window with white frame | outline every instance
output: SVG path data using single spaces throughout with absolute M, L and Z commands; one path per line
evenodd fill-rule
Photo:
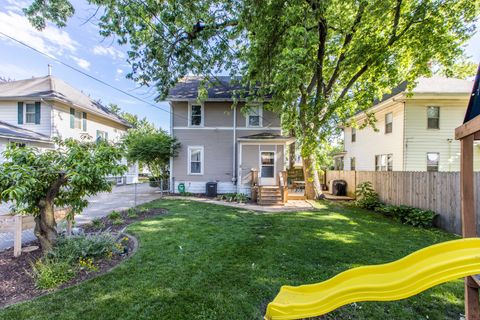
M 431 106 L 427 107 L 427 128 L 430 129 L 439 129 L 439 122 L 440 110 L 438 106 Z
M 35 108 L 35 104 L 33 103 L 26 103 L 25 114 L 25 123 L 28 124 L 35 124 L 35 114 L 36 116 Z
M 77 129 L 81 129 L 82 127 L 82 112 L 77 110 L 75 110 L 74 113 L 74 128 Z
M 261 105 L 251 105 L 246 108 L 248 108 L 246 120 L 247 120 L 247 127 L 261 127 L 262 125 L 262 115 L 263 111 Z
M 439 170 L 439 153 L 437 152 L 428 152 L 427 155 L 427 171 L 430 172 L 438 172 Z
M 351 142 L 356 142 L 356 128 L 351 128 Z
M 392 133 L 393 129 L 393 114 L 392 112 L 385 114 L 385 133 Z
M 193 175 L 201 175 L 203 174 L 204 160 L 204 150 L 203 146 L 189 146 L 188 149 L 188 174 Z
M 190 104 L 189 109 L 189 126 L 195 127 L 199 127 L 203 126 L 204 121 L 203 116 L 203 105 L 201 104 Z
M 375 158 L 375 170 L 378 171 L 392 171 L 393 169 L 393 155 L 391 154 L 384 154 L 382 155 L 376 155 Z

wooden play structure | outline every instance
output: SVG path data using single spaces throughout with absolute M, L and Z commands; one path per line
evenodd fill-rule
M 480 140 L 480 64 L 463 124 L 455 130 L 455 138 L 461 142 L 461 167 L 460 178 L 462 233 L 464 239 L 450 241 L 430 246 L 417 251 L 399 260 L 381 265 L 359 267 L 345 271 L 330 279 L 320 283 L 300 286 L 282 286 L 279 293 L 267 307 L 265 319 L 269 320 L 286 319 L 298 319 L 323 315 L 349 303 L 364 301 L 392 301 L 410 297 L 441 283 L 463 277 L 465 289 L 465 320 L 480 320 L 479 303 L 480 280 L 477 276 L 480 272 L 480 239 L 477 235 L 473 166 L 474 160 L 474 140 Z

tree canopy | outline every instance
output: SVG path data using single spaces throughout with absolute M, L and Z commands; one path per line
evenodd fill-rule
M 480 12 L 480 7 L 472 0 L 296 0 L 287 2 L 282 0 L 261 1 L 251 0 L 173 0 L 161 1 L 140 0 L 127 2 L 104 0 L 88 0 L 103 9 L 99 25 L 101 35 L 116 36 L 120 44 L 129 44 L 128 60 L 132 68 L 128 76 L 143 85 L 155 85 L 159 93 L 158 99 L 165 98 L 169 88 L 180 78 L 188 74 L 202 75 L 215 82 L 214 74 L 226 71 L 243 76 L 243 83 L 248 87 L 259 87 L 252 99 L 271 98 L 268 107 L 281 114 L 284 128 L 297 137 L 304 163 L 307 196 L 312 197 L 320 193 L 319 184 L 313 173 L 315 166 L 314 152 L 339 125 L 358 111 L 365 110 L 377 99 L 405 80 L 409 81 L 411 88 L 418 76 L 431 74 L 430 64 L 433 60 L 448 67 L 463 54 L 462 44 L 471 37 L 475 29 L 474 23 Z M 48 19 L 62 26 L 71 12 L 68 0 L 45 1 L 35 0 L 26 12 L 34 25 L 40 28 L 45 25 L 43 19 Z M 50 11 L 61 8 L 65 10 L 54 15 Z
M 16 212 L 33 215 L 36 221 L 35 234 L 40 241 L 43 250 L 47 250 L 52 246 L 57 234 L 54 216 L 54 207 L 71 207 L 73 215 L 81 212 L 88 204 L 87 197 L 103 191 L 110 191 L 112 186 L 108 179 L 108 175 L 120 175 L 126 170 L 126 166 L 119 164 L 122 157 L 122 150 L 116 146 L 102 140 L 95 143 L 89 142 L 78 142 L 72 139 L 68 139 L 64 141 L 56 140 L 57 148 L 43 151 L 32 147 L 25 147 L 9 144 L 4 154 L 5 162 L 0 165 L 0 202 L 12 201 Z

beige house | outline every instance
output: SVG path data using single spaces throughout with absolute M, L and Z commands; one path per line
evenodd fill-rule
M 58 137 L 63 139 L 72 138 L 79 140 L 85 140 L 106 139 L 116 143 L 131 125 L 80 91 L 54 76 L 45 76 L 36 78 L 0 83 L 0 153 L 4 151 L 8 143 L 16 143 L 33 146 L 43 149 L 54 148 L 53 138 Z M 138 182 L 138 169 L 136 165 L 132 165 L 124 177 L 118 177 L 125 183 Z
M 170 90 L 169 97 L 171 112 L 171 134 L 176 137 L 181 144 L 179 155 L 171 160 L 171 184 L 173 192 L 179 192 L 179 185 L 184 186 L 186 192 L 205 193 L 207 182 L 217 182 L 217 193 L 229 193 L 238 192 L 250 194 L 253 182 L 261 186 L 277 187 L 280 174 L 286 169 L 285 152 L 288 145 L 293 142 L 292 138 L 283 136 L 278 115 L 268 110 L 261 104 L 246 105 L 244 100 L 233 104 L 234 89 L 240 89 L 227 77 L 218 77 L 219 82 L 208 90 L 208 97 L 202 102 L 198 102 L 198 88 L 202 79 L 197 77 L 186 77 Z
M 335 156 L 335 168 L 345 170 L 388 171 L 459 171 L 460 159 L 460 143 L 454 139 L 454 129 L 462 124 L 473 85 L 473 81 L 449 78 L 434 77 L 430 78 L 419 78 L 411 95 L 407 95 L 405 83 L 396 89 L 388 96 L 368 110 L 376 116 L 376 130 L 370 126 L 363 129 L 356 129 L 352 127 L 344 127 L 344 143 L 345 151 Z M 362 124 L 366 117 L 365 113 L 361 113 L 353 117 L 358 126 Z M 475 168 L 480 169 L 480 157 L 476 157 Z M 475 146 L 475 153 L 480 156 L 480 146 Z

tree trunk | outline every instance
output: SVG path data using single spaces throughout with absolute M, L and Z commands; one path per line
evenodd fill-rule
M 35 219 L 35 226 L 34 233 L 40 242 L 41 248 L 44 253 L 48 252 L 53 246 L 57 237 L 56 223 L 54 213 L 54 207 L 53 200 L 43 200 L 39 206 L 40 208 L 40 213 Z
M 289 169 L 293 169 L 296 161 L 296 144 L 294 141 L 289 147 Z M 294 130 L 290 130 L 289 136 L 290 135 L 291 137 L 295 137 L 295 133 Z
M 311 200 L 316 199 L 320 199 L 324 197 L 320 183 L 319 176 L 316 171 L 316 161 L 313 155 L 309 155 L 311 156 L 303 157 L 303 169 L 305 181 L 305 197 Z

